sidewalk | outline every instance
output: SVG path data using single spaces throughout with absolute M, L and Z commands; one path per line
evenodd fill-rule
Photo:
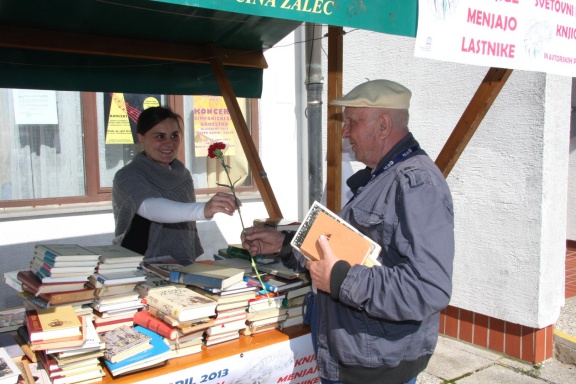
M 472 384 L 476 383 L 489 384 L 544 383 L 561 384 L 576 383 L 576 296 L 566 300 L 566 304 L 562 309 L 561 314 L 555 326 L 554 344 L 555 352 L 555 357 L 540 364 L 534 365 L 521 361 L 515 360 L 504 355 L 464 342 L 446 337 L 440 336 L 436 350 L 425 372 L 419 375 L 417 384 L 438 384 L 443 383 Z

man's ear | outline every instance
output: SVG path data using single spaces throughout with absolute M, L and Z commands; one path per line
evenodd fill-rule
M 378 119 L 377 120 L 379 128 L 378 133 L 379 138 L 383 139 L 387 138 L 390 134 L 392 130 L 392 120 L 391 116 L 387 113 L 382 113 L 378 115 Z
M 142 145 L 143 143 L 143 135 L 139 133 L 137 133 L 137 136 L 138 144 Z

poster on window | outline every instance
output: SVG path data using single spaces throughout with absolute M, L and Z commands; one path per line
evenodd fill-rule
M 225 156 L 236 155 L 236 135 L 233 123 L 223 98 L 219 96 L 193 96 L 193 102 L 194 131 L 195 151 L 196 157 L 206 157 L 208 148 L 212 143 L 220 141 L 226 144 Z
M 56 91 L 44 90 L 13 89 L 12 93 L 14 106 L 15 124 L 22 125 L 58 125 L 58 120 L 56 96 Z
M 415 56 L 420 57 L 453 62 L 493 67 L 538 71 L 573 77 L 576 76 L 576 29 L 574 22 L 576 15 L 576 0 L 553 1 L 549 0 L 503 0 L 489 1 L 467 0 L 419 0 L 418 31 L 415 46 Z
M 133 144 L 137 143 L 136 126 L 137 120 L 140 114 L 144 109 L 160 105 L 160 94 L 136 94 L 114 93 L 104 93 L 106 144 Z

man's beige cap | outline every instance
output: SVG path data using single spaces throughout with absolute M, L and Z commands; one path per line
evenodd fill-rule
M 409 109 L 411 95 L 411 91 L 399 83 L 387 80 L 372 80 L 359 85 L 354 88 L 347 94 L 341 98 L 332 101 L 331 105 L 347 107 L 389 108 L 390 109 Z

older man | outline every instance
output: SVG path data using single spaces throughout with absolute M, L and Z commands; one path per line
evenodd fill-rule
M 417 375 L 425 369 L 437 343 L 440 311 L 448 305 L 451 294 L 452 267 L 454 252 L 454 225 L 452 197 L 443 175 L 408 130 L 410 93 L 406 87 L 388 80 L 374 80 L 359 85 L 342 98 L 332 101 L 333 105 L 345 107 L 343 114 L 344 125 L 342 135 L 350 140 L 356 159 L 368 166 L 346 180 L 354 195 L 339 213 L 341 217 L 382 246 L 378 259 L 382 265 L 370 267 L 348 264 L 333 253 L 327 240 L 322 235 L 318 240 L 324 256 L 320 261 L 307 261 L 297 252 L 292 252 L 289 243 L 294 235 L 254 227 L 247 230 L 243 245 L 254 253 L 279 253 L 286 265 L 300 271 L 308 269 L 318 293 L 308 303 L 307 312 L 311 318 L 311 332 L 323 383 L 415 383 Z

